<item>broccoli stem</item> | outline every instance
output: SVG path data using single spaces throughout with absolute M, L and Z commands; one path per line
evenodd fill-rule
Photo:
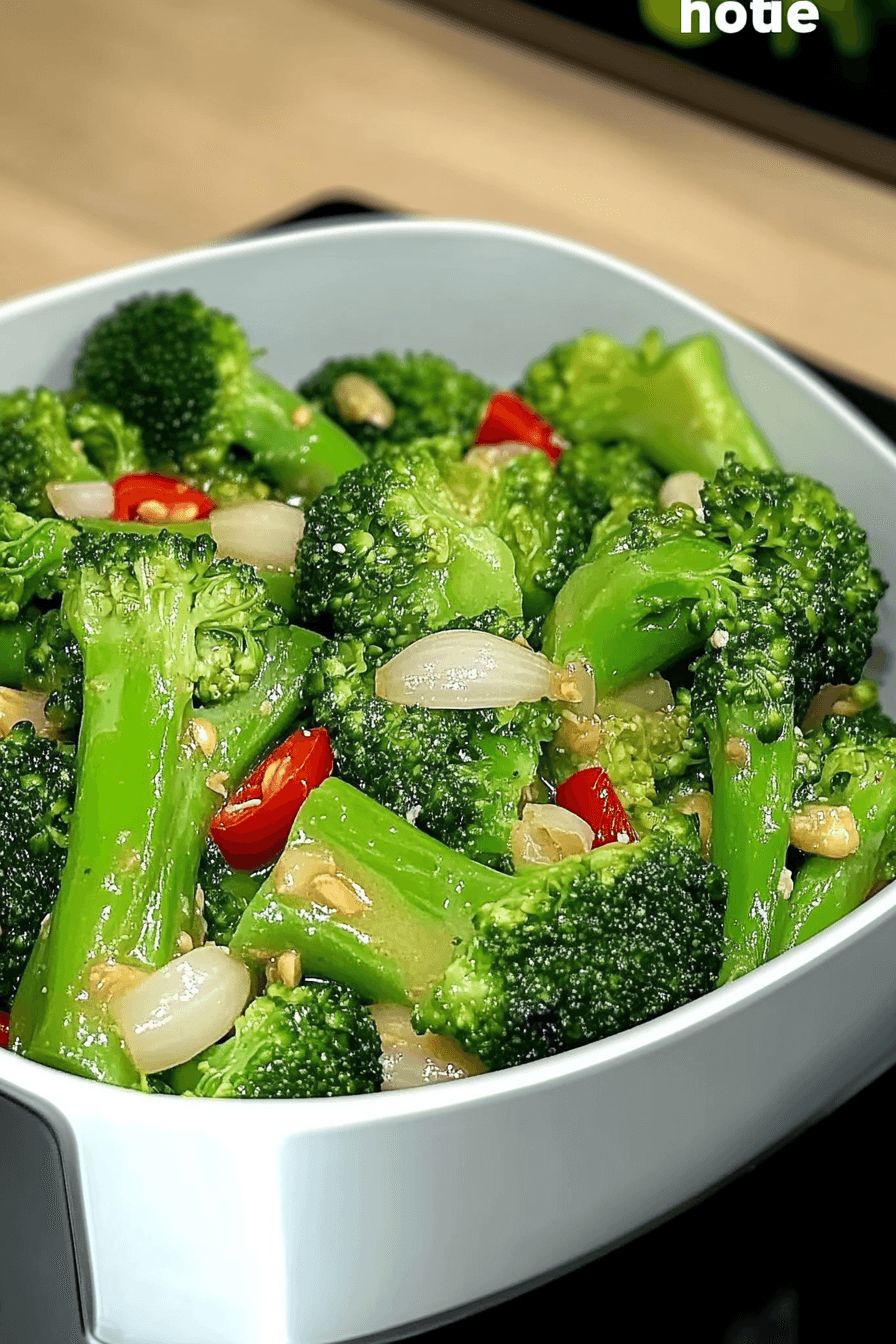
M 606 553 L 572 571 L 545 622 L 543 652 L 556 663 L 584 657 L 593 669 L 597 695 L 610 694 L 636 679 L 670 664 L 697 648 L 709 633 L 695 620 L 694 607 L 730 580 L 729 550 L 710 538 L 679 535 L 643 551 L 628 550 Z
M 720 975 L 720 984 L 735 978 L 760 965 L 767 957 L 768 941 L 774 911 L 781 898 L 779 886 L 787 855 L 796 752 L 792 704 L 778 738 L 768 743 L 758 726 L 767 710 L 746 704 L 718 704 L 716 721 L 707 727 L 713 787 L 712 862 L 726 874 L 729 892 L 725 918 L 725 958 Z
M 0 686 L 15 688 L 21 688 L 26 674 L 26 658 L 35 641 L 35 634 L 32 624 L 19 623 L 0 623 Z
M 352 914 L 321 903 L 278 894 L 279 864 L 246 910 L 231 943 L 231 952 L 252 964 L 291 950 L 299 951 L 305 973 L 345 983 L 366 999 L 413 1004 L 449 965 L 457 941 L 470 932 L 470 912 L 504 893 L 512 879 L 478 864 L 439 843 L 344 782 L 331 778 L 310 793 L 298 816 L 281 863 L 295 850 L 332 857 L 337 874 L 362 890 L 370 904 Z
M 88 643 L 85 653 L 85 706 L 79 742 L 77 803 L 71 827 L 68 857 L 48 936 L 39 939 L 13 1007 L 10 1037 L 14 1048 L 41 1062 L 121 1086 L 139 1086 L 139 1076 L 108 1016 L 107 1005 L 89 994 L 91 966 L 101 962 L 125 963 L 152 971 L 173 958 L 179 933 L 195 929 L 195 878 L 209 823 L 222 798 L 208 783 L 217 774 L 235 784 L 256 757 L 293 719 L 301 701 L 302 676 L 319 637 L 296 627 L 268 631 L 266 657 L 252 687 L 232 700 L 196 713 L 214 726 L 217 740 L 211 755 L 185 747 L 183 733 L 193 689 L 182 677 L 163 678 L 165 641 L 155 660 L 145 630 L 140 638 L 127 634 Z
M 778 903 L 771 932 L 768 956 L 773 957 L 802 943 L 857 908 L 867 897 L 875 884 L 879 859 L 888 836 L 896 809 L 896 773 L 891 762 L 883 762 L 879 771 L 872 770 L 863 783 L 849 793 L 847 800 L 860 836 L 859 848 L 852 854 L 839 860 L 817 855 L 809 855 L 797 875 L 791 899 Z
M 239 424 L 235 425 L 236 440 L 250 452 L 257 467 L 285 494 L 312 497 L 337 480 L 340 476 L 365 462 L 366 456 L 351 437 L 325 415 L 314 411 L 305 400 L 258 371 L 253 371 L 251 378 L 252 389 L 238 414 Z M 311 416 L 305 425 L 297 422 L 296 412 L 303 412 Z

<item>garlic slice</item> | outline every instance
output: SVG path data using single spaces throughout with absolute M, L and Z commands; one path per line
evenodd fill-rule
M 376 671 L 375 694 L 392 703 L 436 709 L 506 708 L 547 698 L 561 701 L 586 714 L 593 711 L 593 677 L 578 663 L 559 668 L 525 644 L 477 631 L 441 631 L 416 641 Z
M 89 482 L 49 482 L 46 487 L 46 494 L 51 505 L 57 515 L 66 519 L 89 518 L 110 518 L 114 511 L 114 497 L 112 485 L 105 481 L 91 481 Z
M 110 1007 L 120 1026 L 125 1044 L 138 1070 L 143 1073 L 152 1073 L 173 1067 L 192 1058 L 225 1035 L 243 1010 L 250 995 L 250 977 L 247 968 L 223 949 L 210 943 L 173 960 L 130 990 L 113 998 Z
M 219 555 L 236 559 L 260 568 L 273 568 L 292 571 L 295 567 L 297 546 L 304 533 L 305 518 L 301 509 L 274 500 L 264 500 L 215 509 L 209 519 L 211 532 Z
M 511 838 L 511 847 L 515 868 L 552 864 L 572 855 L 590 853 L 596 837 L 593 829 L 580 817 L 565 808 L 552 804 L 528 804 L 524 807 L 521 819 L 514 825 Z

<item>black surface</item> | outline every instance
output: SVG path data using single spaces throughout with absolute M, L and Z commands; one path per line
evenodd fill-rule
M 705 46 L 685 48 L 663 40 L 642 18 L 640 5 L 634 0 L 585 8 L 572 0 L 544 0 L 530 7 L 558 15 L 664 53 L 680 61 L 741 81 L 761 90 L 887 136 L 896 135 L 896 101 L 893 96 L 892 73 L 896 59 L 896 10 L 885 13 L 879 0 L 854 0 L 870 28 L 872 10 L 879 11 L 875 37 L 856 44 L 866 49 L 851 53 L 841 49 L 823 19 L 814 33 L 801 36 L 791 56 L 775 55 L 768 36 L 753 32 L 751 24 L 737 34 L 723 35 Z
M 5 1097 L 0 1097 L 0 1318 L 0 1344 L 84 1344 L 68 1203 L 59 1148 L 50 1127 L 32 1112 Z M 22 1292 L 22 1284 L 28 1284 L 28 1292 Z

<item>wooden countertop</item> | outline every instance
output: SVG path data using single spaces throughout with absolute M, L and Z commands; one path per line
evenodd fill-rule
M 566 234 L 642 264 L 826 364 L 896 393 L 896 191 L 586 73 L 392 0 L 133 0 L 5 0 L 0 95 L 0 297 L 8 297 L 132 260 L 216 239 L 323 194 L 351 193 L 406 209 L 524 223 Z

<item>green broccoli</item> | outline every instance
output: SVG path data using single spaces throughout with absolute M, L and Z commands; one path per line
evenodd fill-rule
M 215 494 L 218 483 L 225 499 L 252 493 L 252 478 L 259 477 L 284 497 L 310 497 L 364 460 L 364 454 L 340 428 L 251 364 L 254 355 L 237 320 L 203 304 L 196 295 L 186 291 L 174 294 L 143 295 L 122 304 L 87 333 L 75 364 L 73 380 L 74 393 L 119 410 L 127 423 L 141 430 L 146 454 L 154 469 L 181 475 Z
M 198 871 L 198 884 L 202 892 L 202 913 L 206 928 L 208 940 L 222 946 L 229 944 L 241 916 L 270 872 L 271 865 L 254 872 L 232 868 L 224 858 L 216 843 L 210 839 L 204 849 Z
M 596 331 L 556 347 L 529 367 L 518 390 L 521 396 L 570 441 L 627 439 L 635 443 L 665 472 L 693 471 L 710 479 L 729 453 L 751 468 L 774 468 L 777 464 L 771 448 L 751 420 L 728 382 L 721 350 L 713 336 L 692 337 L 666 349 L 658 332 L 650 331 L 634 349 Z
M 173 1092 L 203 1097 L 273 1099 L 344 1096 L 378 1091 L 382 1081 L 381 1042 L 373 1019 L 359 997 L 348 989 L 331 983 L 307 982 L 293 988 L 277 983 L 269 985 L 264 994 L 252 1001 L 236 1023 L 233 1037 L 211 1047 L 191 1061 L 171 1071 L 169 1079 Z
M 684 505 L 661 511 L 637 508 L 624 526 L 608 531 L 594 558 L 571 574 L 545 624 L 545 652 L 556 661 L 585 656 L 593 666 L 599 696 L 704 646 L 705 651 L 694 667 L 694 716 L 706 735 L 713 782 L 713 860 L 727 875 L 729 886 L 724 979 L 742 973 L 763 960 L 785 864 L 796 755 L 795 721 L 822 684 L 856 681 L 869 655 L 884 584 L 871 562 L 864 532 L 828 489 L 806 477 L 748 469 L 730 459 L 702 492 L 704 522 Z
M 63 599 L 63 619 L 78 640 L 84 663 L 84 707 L 77 752 L 78 791 L 60 892 L 45 933 L 33 952 L 12 1009 L 11 1037 L 15 1048 L 29 1057 L 94 1078 L 135 1087 L 140 1080 L 103 1000 L 92 992 L 92 973 L 109 961 L 154 970 L 172 959 L 180 934 L 200 935 L 195 898 L 196 878 L 208 825 L 226 781 L 236 781 L 297 714 L 305 666 L 317 637 L 296 629 L 277 629 L 282 616 L 265 601 L 264 588 L 254 571 L 232 561 L 215 561 L 211 538 L 89 530 L 73 541 Z M 194 695 L 223 701 L 195 711 Z
M 823 852 L 810 853 L 797 871 L 792 895 L 777 904 L 769 937 L 768 956 L 774 956 L 801 943 L 860 905 L 881 880 L 889 881 L 894 845 L 894 819 L 896 815 L 896 724 L 875 705 L 852 717 L 830 716 L 800 744 L 801 770 L 794 795 L 795 821 L 805 816 L 808 833 L 813 834 L 812 819 L 820 813 L 822 830 L 827 825 L 831 807 L 838 809 L 835 840 L 842 841 L 842 857 L 826 857 Z M 820 768 L 812 773 L 805 770 L 805 757 L 814 757 Z M 855 842 L 849 831 L 856 831 Z
M 125 475 L 149 470 L 149 463 L 143 447 L 140 431 L 135 426 L 126 424 L 120 411 L 85 400 L 68 393 L 61 398 L 65 406 L 67 428 L 73 440 L 80 445 L 89 460 L 111 482 Z
M 86 456 L 82 445 L 70 433 L 65 406 L 59 395 L 45 388 L 37 388 L 34 392 L 22 388 L 12 393 L 0 395 L 0 495 L 20 512 L 44 518 L 54 513 L 45 489 L 50 482 L 80 482 L 101 481 L 104 475 Z
M 310 794 L 298 816 L 287 849 L 241 920 L 230 950 L 252 964 L 285 950 L 297 950 L 308 973 L 338 980 L 370 1000 L 416 1005 L 415 1027 L 449 1035 L 491 1068 L 507 1067 L 599 1039 L 693 999 L 713 987 L 720 960 L 724 878 L 700 856 L 695 830 L 687 819 L 671 814 L 639 844 L 605 846 L 587 854 L 509 876 L 494 872 L 439 844 L 338 779 L 330 779 Z
M 67 735 L 78 725 L 81 711 L 83 667 L 77 641 L 62 621 L 59 607 L 45 609 L 33 602 L 23 609 L 17 621 L 0 623 L 0 686 L 44 694 L 47 698 L 44 710 L 55 736 Z
M 661 478 L 635 450 L 623 445 L 605 449 L 592 443 L 566 449 L 555 467 L 545 453 L 538 451 L 501 460 L 478 455 L 441 468 L 447 484 L 473 523 L 487 526 L 508 545 L 514 559 L 516 574 L 522 593 L 524 615 L 531 620 L 543 618 L 570 572 L 585 558 L 595 525 L 626 493 L 643 491 L 640 504 L 654 502 Z
M 44 917 L 49 913 L 58 892 L 68 844 L 68 831 L 75 790 L 75 766 L 73 749 L 36 736 L 31 723 L 19 723 L 0 742 L 0 793 L 4 799 L 0 822 L 0 1009 L 8 1010 Z
M 646 708 L 626 700 L 625 692 L 598 700 L 593 717 L 581 718 L 566 710 L 549 752 L 552 781 L 559 786 L 579 769 L 601 765 L 607 772 L 623 807 L 633 818 L 636 829 L 641 831 L 634 814 L 678 792 L 680 783 L 686 777 L 693 780 L 694 772 L 706 756 L 702 735 L 691 729 L 690 694 L 683 688 L 676 693 L 673 703 L 661 708 Z
M 374 457 L 377 444 L 408 444 L 417 439 L 451 433 L 470 444 L 494 389 L 473 374 L 462 371 L 447 359 L 431 353 L 407 353 L 403 356 L 384 351 L 366 357 L 360 356 L 327 361 L 300 384 L 300 393 L 344 428 Z
M 57 518 L 34 518 L 18 511 L 9 501 L 0 500 L 0 621 L 16 621 L 22 611 L 33 598 L 50 599 L 58 596 L 60 579 L 67 552 L 76 530 L 74 526 Z
M 548 702 L 524 703 L 508 710 L 436 710 L 392 704 L 374 693 L 375 667 L 359 639 L 323 645 L 316 654 L 306 682 L 312 721 L 327 728 L 338 775 L 443 842 L 482 862 L 503 868 L 510 864 L 510 834 L 519 814 L 521 795 L 538 777 L 540 754 L 560 721 L 556 706 Z M 502 625 L 499 612 L 486 615 L 484 623 L 493 633 L 516 634 L 512 622 Z
M 521 599 L 511 552 L 488 527 L 472 525 L 450 495 L 433 461 L 420 455 L 412 461 L 374 462 L 352 472 L 337 488 L 325 491 L 307 508 L 304 536 L 297 555 L 296 598 L 299 620 L 326 633 L 362 639 L 373 654 L 392 652 L 461 618 L 472 618 L 493 607 L 513 616 L 521 615 Z

